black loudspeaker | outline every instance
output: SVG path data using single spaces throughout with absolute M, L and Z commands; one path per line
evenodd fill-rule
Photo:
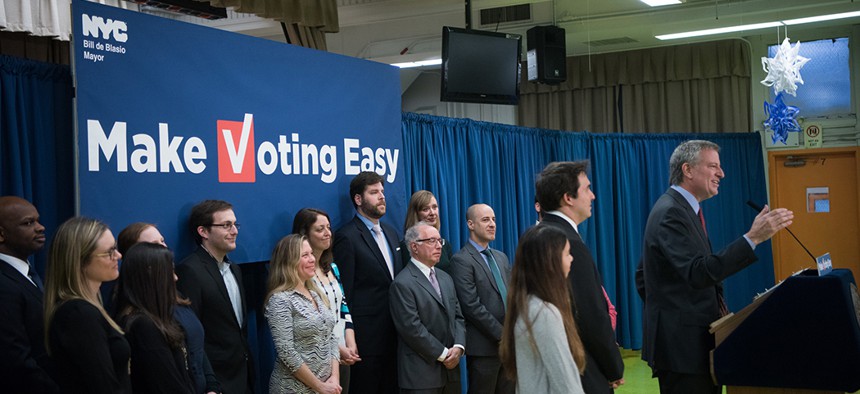
M 550 84 L 557 84 L 566 81 L 566 50 L 565 29 L 555 26 L 535 26 L 527 31 L 527 45 L 528 51 L 527 60 L 528 81 Z

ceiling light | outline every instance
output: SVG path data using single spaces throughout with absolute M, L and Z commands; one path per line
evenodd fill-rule
M 668 40 L 709 35 L 728 33 L 740 31 L 761 29 L 782 26 L 782 22 L 767 22 L 765 23 L 751 24 L 725 27 L 721 28 L 710 29 L 693 31 L 655 36 L 657 39 L 664 40 Z
M 825 15 L 810 17 L 787 20 L 781 21 L 786 25 L 794 25 L 808 23 L 831 20 L 847 18 L 856 17 L 860 17 L 860 11 L 856 11 L 854 12 L 849 12 L 834 14 Z
M 683 2 L 680 0 L 639 0 L 642 2 L 652 7 L 668 5 L 675 4 L 680 4 Z
M 401 68 L 409 68 L 422 67 L 427 66 L 440 65 L 442 62 L 441 58 L 436 59 L 432 59 L 420 61 L 412 62 L 394 63 L 390 65 L 394 66 Z
M 787 25 L 794 25 L 847 18 L 860 17 L 860 11 L 824 15 L 780 21 L 744 25 L 693 31 L 655 36 L 655 38 L 662 40 L 667 40 L 702 36 L 728 33 L 740 31 L 761 29 Z

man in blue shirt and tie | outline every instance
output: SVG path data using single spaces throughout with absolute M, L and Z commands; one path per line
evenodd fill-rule
M 470 237 L 466 245 L 453 256 L 450 269 L 466 324 L 467 344 L 469 348 L 467 363 L 469 386 L 469 393 L 501 394 L 514 392 L 514 386 L 505 376 L 498 355 L 498 347 L 505 315 L 507 291 L 511 270 L 508 257 L 500 251 L 489 248 L 489 243 L 495 239 L 496 229 L 496 218 L 492 208 L 485 204 L 474 204 L 467 209 L 467 221 Z

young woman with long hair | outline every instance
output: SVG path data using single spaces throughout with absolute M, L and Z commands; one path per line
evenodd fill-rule
M 182 328 L 185 334 L 185 342 L 189 371 L 194 387 L 194 394 L 216 394 L 221 392 L 221 387 L 213 370 L 204 349 L 205 331 L 200 321 L 192 309 L 190 301 L 176 291 L 176 304 L 173 310 L 173 316 Z M 118 234 L 117 241 L 119 250 L 124 256 L 131 246 L 142 242 L 155 244 L 167 247 L 163 236 L 154 224 L 143 222 L 136 222 L 129 225 Z M 114 315 L 120 312 L 113 308 Z
M 56 380 L 64 393 L 131 393 L 131 387 L 128 371 L 130 349 L 121 329 L 108 314 L 102 305 L 99 287 L 104 282 L 115 280 L 118 276 L 118 261 L 121 257 L 112 234 L 107 225 L 97 220 L 81 217 L 75 217 L 64 222 L 57 230 L 50 248 L 45 287 L 45 322 L 48 350 L 56 369 Z
M 340 394 L 341 390 L 338 366 L 339 357 L 338 343 L 333 334 L 336 316 L 328 311 L 328 299 L 312 279 L 316 272 L 316 264 L 312 249 L 306 237 L 298 234 L 292 234 L 280 239 L 272 254 L 264 313 L 269 323 L 277 357 L 268 391 L 273 394 L 286 393 L 307 393 Z
M 517 392 L 556 393 L 583 393 L 580 375 L 585 367 L 585 352 L 572 316 L 570 295 L 567 278 L 572 260 L 569 243 L 564 233 L 552 227 L 538 225 L 531 228 L 521 237 L 517 249 L 508 292 L 507 311 L 500 346 L 500 357 L 508 377 L 517 383 Z
M 130 366 L 132 387 L 134 392 L 161 393 L 193 393 L 194 389 L 188 366 L 187 349 L 185 342 L 185 332 L 173 316 L 177 298 L 176 293 L 173 254 L 164 246 L 146 242 L 135 244 L 129 248 L 123 260 L 120 278 L 117 285 L 116 307 L 118 320 L 125 328 L 126 336 L 131 348 L 131 362 Z

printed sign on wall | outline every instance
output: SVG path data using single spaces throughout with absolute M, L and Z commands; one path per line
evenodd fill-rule
M 105 220 L 116 233 L 134 221 L 156 222 L 179 259 L 195 248 L 186 222 L 192 205 L 207 198 L 230 201 L 242 226 L 232 259 L 239 262 L 268 261 L 275 242 L 291 231 L 293 215 L 302 207 L 316 207 L 330 213 L 333 229 L 351 218 L 354 212 L 348 194 L 349 181 L 361 171 L 374 171 L 385 177 L 388 214 L 382 219 L 401 228 L 406 204 L 400 124 L 400 91 L 398 70 L 390 66 L 180 22 L 83 1 L 74 1 L 74 69 L 77 91 L 77 129 L 79 156 L 80 214 Z

